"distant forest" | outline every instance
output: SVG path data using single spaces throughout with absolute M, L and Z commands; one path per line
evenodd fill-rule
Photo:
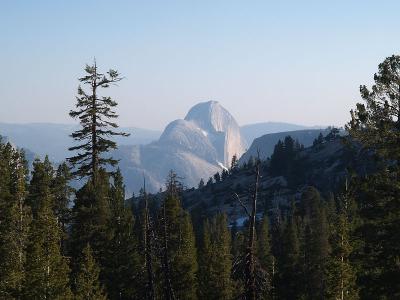
M 71 150 L 72 156 L 58 166 L 53 166 L 48 158 L 35 160 L 30 171 L 23 151 L 0 139 L 0 299 L 270 299 L 400 299 L 400 56 L 393 55 L 380 63 L 372 87 L 360 86 L 362 101 L 353 109 L 346 130 L 349 136 L 343 137 L 335 127 L 326 137 L 321 135 L 313 142 L 316 149 L 331 140 L 354 143 L 369 153 L 373 171 L 360 175 L 349 171 L 335 192 L 320 190 L 313 186 L 306 186 L 277 213 L 272 213 L 267 204 L 260 206 L 260 187 L 261 169 L 265 168 L 271 175 L 282 176 L 295 183 L 306 167 L 296 155 L 305 147 L 289 137 L 278 142 L 271 157 L 265 162 L 256 156 L 243 165 L 234 157 L 230 168 L 199 184 L 199 192 L 244 170 L 251 173 L 253 180 L 249 186 L 243 187 L 248 195 L 246 200 L 236 194 L 236 187 L 228 187 L 233 199 L 240 207 L 246 220 L 243 225 L 231 224 L 223 210 L 211 215 L 197 214 L 196 209 L 188 210 L 182 200 L 184 189 L 178 175 L 171 171 L 166 180 L 165 190 L 155 198 L 147 193 L 145 177 L 140 195 L 127 201 L 123 179 L 116 160 L 108 153 L 118 146 L 111 137 L 128 135 L 118 130 L 115 109 L 118 103 L 101 92 L 123 79 L 117 71 L 99 72 L 96 62 L 86 66 L 78 88 L 75 110 L 70 111 L 70 116 L 79 121 L 81 127 L 70 135 L 77 143 Z M 80 180 L 82 187 L 76 190 L 69 185 L 72 179 Z

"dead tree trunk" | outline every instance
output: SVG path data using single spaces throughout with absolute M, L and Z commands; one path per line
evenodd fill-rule
M 240 198 L 236 193 L 235 195 L 239 203 L 244 208 L 245 212 L 249 218 L 249 222 L 247 242 L 246 250 L 244 259 L 245 265 L 244 273 L 245 289 L 245 299 L 250 300 L 255 300 L 257 297 L 257 292 L 255 268 L 256 262 L 255 254 L 256 248 L 256 220 L 257 208 L 258 192 L 260 176 L 260 164 L 259 151 L 257 159 L 255 166 L 255 182 L 253 194 L 251 196 L 251 213 L 247 208 L 240 199 Z
M 256 236 L 255 232 L 257 207 L 258 194 L 258 190 L 260 174 L 260 161 L 258 157 L 255 168 L 255 184 L 253 193 L 252 198 L 252 208 L 250 218 L 249 226 L 248 241 L 246 257 L 246 299 L 252 300 L 256 300 L 256 291 L 255 268 L 255 242 Z

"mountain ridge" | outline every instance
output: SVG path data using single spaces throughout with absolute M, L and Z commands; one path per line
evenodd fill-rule
M 309 126 L 285 122 L 268 121 L 266 122 L 259 122 L 250 124 L 246 124 L 241 126 L 241 131 L 249 145 L 257 138 L 262 136 L 262 135 L 275 133 L 293 131 L 309 129 L 320 129 L 328 127 L 326 126 L 319 126 L 317 125 L 313 126 Z
M 73 146 L 74 142 L 69 135 L 75 130 L 79 128 L 79 124 L 45 123 L 8 123 L 0 122 L 0 135 L 7 136 L 10 141 L 11 141 L 19 147 L 29 149 L 42 158 L 47 154 L 52 162 L 58 163 L 64 160 L 72 154 L 68 150 L 69 147 Z M 138 144 L 149 143 L 158 138 L 161 132 L 152 130 L 134 127 L 120 127 L 119 131 L 131 133 L 130 137 L 118 137 L 114 140 L 120 145 L 127 144 Z

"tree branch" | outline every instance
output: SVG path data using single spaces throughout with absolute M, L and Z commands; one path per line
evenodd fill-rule
M 239 203 L 243 208 L 245 211 L 245 212 L 250 219 L 251 216 L 247 208 L 240 199 L 240 198 L 237 193 L 233 193 L 233 194 L 237 199 Z

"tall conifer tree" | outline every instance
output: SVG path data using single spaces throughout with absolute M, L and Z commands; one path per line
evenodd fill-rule
M 301 255 L 298 223 L 296 217 L 296 209 L 293 201 L 291 211 L 282 234 L 282 249 L 279 261 L 278 270 L 279 268 L 278 291 L 279 298 L 286 299 L 299 299 L 303 296 L 304 290 L 304 281 L 302 277 L 302 259 Z
M 29 226 L 31 219 L 30 210 L 25 203 L 26 197 L 26 179 L 27 171 L 26 164 L 23 152 L 14 149 L 9 143 L 3 144 L 0 136 L 0 298 L 9 299 L 19 299 L 22 293 L 25 262 L 26 254 L 25 250 L 27 243 Z
M 352 136 L 364 145 L 377 151 L 384 157 L 395 160 L 400 166 L 400 146 L 398 142 L 400 138 L 400 55 L 392 55 L 379 64 L 378 71 L 374 76 L 375 83 L 370 90 L 364 85 L 360 86 L 360 94 L 365 103 L 358 103 L 356 109 L 351 111 L 352 120 L 346 126 Z
M 50 186 L 44 182 L 38 181 L 33 184 L 42 184 L 44 186 L 32 188 L 36 191 L 41 191 L 41 197 L 36 215 L 32 222 L 29 237 L 29 242 L 27 250 L 26 268 L 26 273 L 24 283 L 24 299 L 70 299 L 71 295 L 69 277 L 69 269 L 66 258 L 62 256 L 60 247 L 61 241 L 61 229 L 59 225 L 52 209 L 54 199 L 50 192 Z
M 100 96 L 100 89 L 108 88 L 122 79 L 117 71 L 111 69 L 105 74 L 99 72 L 95 61 L 93 65 L 86 65 L 85 69 L 86 75 L 78 79 L 82 84 L 90 86 L 87 92 L 79 85 L 76 107 L 76 110 L 70 110 L 70 117 L 79 119 L 81 128 L 70 135 L 81 144 L 68 149 L 72 151 L 78 151 L 75 156 L 68 158 L 68 161 L 75 167 L 74 174 L 82 177 L 87 176 L 94 177 L 99 169 L 108 165 L 113 166 L 118 162 L 111 157 L 104 157 L 105 153 L 117 147 L 115 142 L 109 139 L 110 136 L 128 136 L 129 134 L 113 131 L 119 126 L 111 121 L 119 116 L 113 110 L 118 104 L 108 96 Z
M 104 262 L 104 266 L 105 280 L 109 297 L 113 299 L 131 299 L 135 297 L 140 286 L 140 282 L 137 278 L 140 271 L 140 265 L 139 256 L 137 252 L 138 248 L 138 241 L 134 231 L 134 225 L 135 221 L 131 209 L 125 205 L 125 186 L 119 168 L 113 177 L 113 184 L 110 191 L 111 213 L 109 228 L 112 237 L 107 245 L 107 249 L 106 258 Z
M 272 254 L 270 241 L 269 222 L 268 216 L 265 212 L 261 221 L 258 226 L 257 235 L 257 255 L 258 261 L 265 277 L 263 280 L 266 280 L 265 288 L 264 288 L 260 296 L 264 299 L 272 299 L 274 290 L 274 278 L 276 270 L 275 269 L 275 259 Z
M 57 218 L 62 230 L 62 251 L 65 255 L 67 251 L 67 241 L 69 236 L 68 229 L 71 221 L 72 215 L 70 204 L 72 196 L 74 189 L 70 187 L 69 183 L 72 178 L 68 165 L 64 162 L 58 166 L 57 170 L 51 184 L 51 190 L 54 197 L 54 203 L 53 208 L 55 215 Z
M 337 299 L 341 300 L 350 299 L 358 299 L 358 292 L 356 286 L 356 279 L 355 272 L 352 265 L 350 264 L 349 257 L 352 251 L 352 247 L 350 243 L 350 224 L 347 213 L 344 209 L 338 213 L 335 219 L 333 230 L 332 245 L 332 255 L 330 258 L 328 265 L 328 287 L 327 294 L 330 299 Z
M 143 194 L 143 210 L 141 216 L 142 223 L 140 227 L 140 234 L 141 238 L 144 257 L 143 261 L 145 272 L 144 281 L 143 285 L 145 289 L 144 294 L 145 299 L 152 300 L 156 299 L 156 285 L 155 278 L 157 265 L 156 264 L 155 250 L 156 250 L 155 240 L 156 238 L 154 228 L 154 223 L 153 223 L 150 211 L 148 195 L 146 191 L 146 182 L 144 177 Z
M 261 266 L 268 274 L 268 278 L 270 283 L 271 283 L 275 271 L 274 258 L 271 251 L 270 239 L 269 224 L 269 220 L 267 214 L 265 213 L 258 227 L 257 238 L 257 255 L 259 262 Z
M 27 199 L 27 204 L 31 207 L 32 211 L 33 217 L 36 218 L 38 211 L 45 200 L 49 195 L 51 193 L 50 189 L 54 174 L 54 170 L 47 155 L 43 162 L 36 158 L 33 164 L 33 169 L 29 186 L 29 193 Z M 51 201 L 52 205 L 53 205 L 53 200 Z
M 306 248 L 306 268 L 305 272 L 306 276 L 307 288 L 307 296 L 313 299 L 322 299 L 326 298 L 327 292 L 327 265 L 330 252 L 328 229 L 328 225 L 325 210 L 321 203 L 320 194 L 315 188 L 310 187 L 302 194 L 302 201 L 305 207 L 307 221 L 306 226 L 305 242 Z
M 231 279 L 232 260 L 232 256 L 230 252 L 230 248 L 231 237 L 228 229 L 226 216 L 222 214 L 218 214 L 210 222 L 206 221 L 204 225 L 202 244 L 202 248 L 200 252 L 199 277 L 199 299 L 233 299 L 233 283 Z
M 88 244 L 84 248 L 80 257 L 79 261 L 79 265 L 78 272 L 76 277 L 75 286 L 75 296 L 74 294 L 76 300 L 106 300 L 107 298 L 106 294 L 102 286 L 99 281 L 99 276 L 100 270 L 92 254 L 91 246 Z
M 78 257 L 88 243 L 91 245 L 95 259 L 99 264 L 102 269 L 108 256 L 107 251 L 107 246 L 112 238 L 112 231 L 109 225 L 111 220 L 110 197 L 110 190 L 109 175 L 101 168 L 95 180 L 89 180 L 81 189 L 76 192 L 76 197 L 73 209 L 73 216 L 71 234 L 71 253 L 74 258 Z M 103 273 L 101 273 L 100 280 L 104 280 Z M 76 269 L 76 263 L 74 263 L 74 272 Z
M 159 230 L 161 255 L 163 278 L 164 299 L 197 299 L 197 279 L 196 275 L 198 267 L 197 262 L 197 256 L 195 244 L 195 238 L 190 215 L 182 209 L 178 196 L 182 186 L 179 182 L 175 173 L 171 172 L 168 179 L 167 186 L 167 195 L 161 208 L 160 215 Z
M 361 241 L 361 245 L 356 250 L 359 263 L 359 282 L 361 286 L 360 298 L 400 298 L 400 270 L 399 266 L 400 241 L 400 204 L 399 187 L 400 167 L 400 55 L 392 55 L 379 64 L 378 71 L 374 76 L 374 83 L 370 90 L 364 85 L 360 87 L 361 96 L 365 103 L 358 103 L 356 109 L 351 112 L 352 120 L 346 125 L 351 136 L 372 152 L 377 153 L 387 167 L 376 174 L 356 181 L 357 194 L 356 199 L 359 209 L 361 221 L 355 231 L 355 236 Z

